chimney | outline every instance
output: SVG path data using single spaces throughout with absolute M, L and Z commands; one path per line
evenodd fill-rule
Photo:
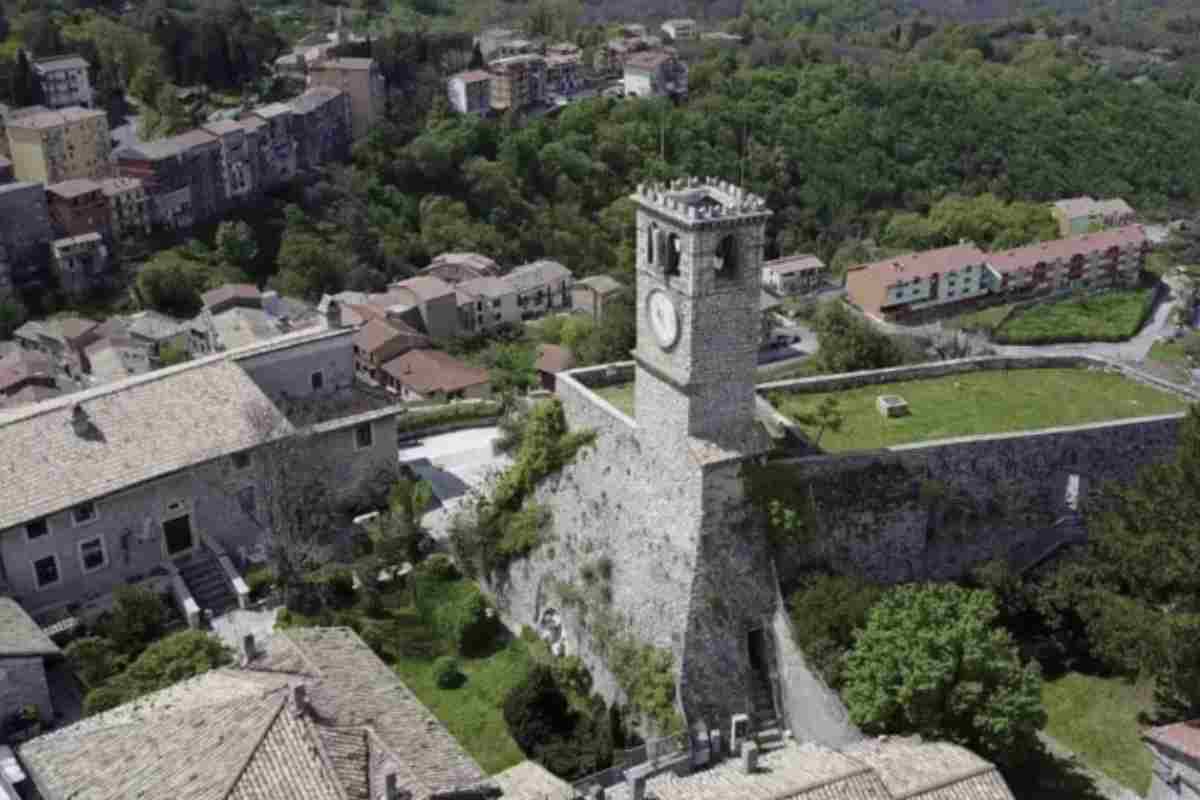
M 82 438 L 88 437 L 92 429 L 92 423 L 87 413 L 79 403 L 72 405 L 72 411 L 71 424 L 75 434 Z
M 338 329 L 342 327 L 340 303 L 331 297 L 328 301 L 324 314 L 325 318 L 325 325 L 327 329 Z
M 246 634 L 243 638 L 241 652 L 243 663 L 250 663 L 254 659 L 256 654 L 255 649 L 255 638 L 253 634 Z
M 306 685 L 299 684 L 293 687 L 293 699 L 297 709 L 298 713 L 302 714 L 307 711 L 307 696 Z

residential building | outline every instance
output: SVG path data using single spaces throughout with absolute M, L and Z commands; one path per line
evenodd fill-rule
M 99 179 L 108 175 L 110 148 L 109 128 L 106 115 L 103 111 L 70 107 L 59 110 L 40 111 L 8 120 L 6 132 L 15 174 L 18 180 L 50 184 L 77 178 Z
M 514 269 L 504 277 L 517 293 L 517 303 L 523 319 L 528 319 L 551 311 L 569 309 L 571 305 L 571 287 L 573 280 L 572 273 L 563 265 L 554 261 L 543 259 Z
M 518 301 L 518 294 L 512 283 L 505 279 L 489 276 L 485 276 L 462 282 L 454 286 L 460 316 L 459 323 L 461 333 L 465 335 L 478 335 L 500 327 L 519 323 L 523 317 Z
M 987 259 L 994 289 L 997 293 L 1016 294 L 1096 289 L 1116 285 L 1133 286 L 1139 281 L 1144 264 L 1148 243 L 1141 225 L 1130 226 L 1071 237 L 990 254 Z
M 571 289 L 571 304 L 573 311 L 591 316 L 594 320 L 599 321 L 604 317 L 605 306 L 624 293 L 626 288 L 622 283 L 607 275 L 596 275 L 581 279 L 573 283 Z
M 469 113 L 484 117 L 491 112 L 491 103 L 490 88 L 492 75 L 485 70 L 469 70 L 452 75 L 447 82 L 448 94 L 451 107 L 458 113 Z
M 152 359 L 159 359 L 164 348 L 170 348 L 187 353 L 188 341 L 188 329 L 184 323 L 169 316 L 153 310 L 144 310 L 125 317 L 125 330 L 128 337 L 146 349 Z
M 1059 225 L 1061 236 L 1066 237 L 1092 232 L 1102 228 L 1119 227 L 1132 224 L 1136 215 L 1134 210 L 1124 200 L 1119 198 L 1097 201 L 1087 195 L 1054 202 L 1051 206 L 1051 212 Z
M 221 188 L 226 207 L 233 207 L 241 204 L 248 198 L 256 196 L 257 185 L 255 164 L 257 155 L 246 128 L 234 120 L 219 120 L 202 125 L 202 130 L 215 137 L 219 144 L 219 163 Z
M 49 245 L 53 237 L 52 227 L 43 184 L 28 182 L 0 184 L 0 295 L 45 284 L 49 259 Z
M 583 88 L 583 81 L 580 75 L 580 55 L 576 53 L 567 55 L 546 55 L 546 85 L 548 93 L 565 96 L 573 95 Z
M 46 186 L 48 208 L 55 233 L 59 236 L 77 236 L 89 233 L 101 233 L 107 237 L 110 233 L 110 209 L 101 183 L 88 179 L 74 179 Z
M 8 398 L 29 387 L 39 387 L 50 389 L 58 389 L 58 370 L 56 364 L 47 354 L 16 347 L 0 356 L 0 397 Z
M 354 338 L 355 366 L 358 375 L 380 383 L 380 370 L 385 363 L 411 350 L 430 347 L 429 338 L 410 327 L 399 322 L 388 322 L 381 319 L 371 319 L 357 329 Z
M 989 292 L 989 278 L 986 266 L 988 257 L 974 245 L 965 244 L 918 253 L 910 253 L 867 265 L 852 268 L 847 272 L 846 286 L 849 299 L 866 313 L 874 317 L 901 318 L 910 313 L 983 296 Z
M 479 47 L 484 59 L 491 59 L 500 50 L 501 45 L 511 40 L 519 38 L 519 33 L 511 29 L 497 27 L 483 30 L 478 40 Z
M 447 401 L 468 398 L 482 398 L 490 395 L 490 383 L 487 371 L 467 364 L 442 351 L 430 349 L 416 349 L 391 360 L 383 365 L 380 371 L 381 381 L 386 388 L 398 394 L 407 402 L 430 401 Z
M 238 664 L 210 671 L 19 746 L 17 753 L 40 797 L 85 800 L 138 797 L 142 800 L 350 800 L 430 800 L 434 798 L 496 798 L 501 790 L 388 665 L 350 628 L 296 628 L 277 631 L 261 644 L 253 635 L 245 638 Z M 535 800 L 531 793 L 515 800 Z
M 109 216 L 109 227 L 115 242 L 124 243 L 149 234 L 151 229 L 150 208 L 142 181 L 136 178 L 123 177 L 105 178 L 100 182 L 102 191 L 107 201 Z
M 150 216 L 153 225 L 172 230 L 186 229 L 199 222 L 211 219 L 226 207 L 221 161 L 221 145 L 217 137 L 207 131 L 196 129 L 176 136 L 122 148 L 115 153 L 118 172 L 122 176 L 141 180 L 150 203 Z
M 688 40 L 697 38 L 698 32 L 696 20 L 688 18 L 666 20 L 660 27 L 662 31 L 672 40 Z
M 25 323 L 14 332 L 14 339 L 26 350 L 47 354 L 61 369 L 66 370 L 70 376 L 82 372 L 83 354 L 86 347 L 99 339 L 98 323 L 89 319 L 73 316 L 62 316 L 43 320 L 32 320 Z
M 535 54 L 540 54 L 538 43 L 522 37 L 515 37 L 499 43 L 497 47 L 490 55 L 484 57 L 492 60 L 507 58 L 520 55 Z
M 605 75 L 616 75 L 622 73 L 626 60 L 633 54 L 657 47 L 662 42 L 656 37 L 633 37 L 608 40 L 596 50 L 593 66 L 596 72 Z
M 156 366 L 151 359 L 150 352 L 146 345 L 127 336 L 116 336 L 104 337 L 85 348 L 86 365 L 91 385 L 98 386 L 111 383 L 148 372 Z
M 269 341 L 280 337 L 288 331 L 287 327 L 260 308 L 232 307 L 218 312 L 205 309 L 187 324 L 188 332 L 188 351 L 192 356 L 237 349 L 251 344 Z
M 258 183 L 264 190 L 269 191 L 291 181 L 296 175 L 298 167 L 298 144 L 293 134 L 291 121 L 292 108 L 284 103 L 274 103 L 254 109 L 252 113 L 240 121 L 258 147 Z
M 665 50 L 654 50 L 632 54 L 624 61 L 623 72 L 623 83 L 624 91 L 627 96 L 659 96 L 686 97 L 688 90 L 688 74 L 686 65 L 673 53 Z
M 352 122 L 351 95 L 341 89 L 330 86 L 318 85 L 290 101 L 293 112 L 294 135 L 297 146 L 297 164 L 300 169 L 313 170 L 326 163 L 349 160 L 352 141 Z
M 826 265 L 817 256 L 809 254 L 800 254 L 764 262 L 762 270 L 762 283 L 765 288 L 778 295 L 783 296 L 808 293 L 820 288 L 827 272 Z
M 23 713 L 28 706 L 36 707 L 40 721 L 48 723 L 53 722 L 55 713 L 46 674 L 48 661 L 61 661 L 63 655 L 60 649 L 26 612 L 11 597 L 0 597 L 0 721 L 6 728 L 15 715 Z
M 54 109 L 74 106 L 89 108 L 93 106 L 93 93 L 90 83 L 88 62 L 79 56 L 71 54 L 35 60 L 31 65 L 34 75 L 38 81 L 43 104 Z
M 535 363 L 535 368 L 539 375 L 539 382 L 542 389 L 551 392 L 555 392 L 557 375 L 574 367 L 576 362 L 569 348 L 551 344 L 543 344 L 538 347 L 537 359 Z
M 434 257 L 429 265 L 420 274 L 432 276 L 451 284 L 457 284 L 465 281 L 487 276 L 499 276 L 501 267 L 492 259 L 479 253 L 461 252 L 447 252 Z
M 390 304 L 386 307 L 389 318 L 396 318 L 407 322 L 436 341 L 452 338 L 459 334 L 459 316 L 456 292 L 453 286 L 431 275 L 419 275 L 391 285 L 385 297 Z
M 1200 720 L 1192 720 L 1152 728 L 1141 735 L 1153 757 L 1151 782 L 1146 800 L 1200 800 Z
M 16 181 L 13 164 L 9 159 L 0 157 L 0 185 L 10 183 Z M 3 136 L 3 132 L 0 130 L 0 136 Z
M 108 249 L 101 234 L 93 232 L 59 239 L 52 242 L 52 266 L 62 291 L 70 297 L 80 297 L 91 291 L 104 287 L 110 280 Z
M 209 587 L 187 583 L 192 569 L 216 562 L 218 553 L 236 553 L 262 545 L 263 529 L 253 514 L 254 498 L 264 492 L 256 451 L 272 436 L 290 436 L 313 419 L 307 413 L 354 395 L 353 331 L 335 328 L 297 332 L 269 342 L 198 359 L 0 414 L 0 540 L 0 575 L 6 594 L 13 595 L 39 622 L 66 613 L 85 616 L 106 607 L 115 588 L 132 584 L 172 591 L 184 608 L 207 607 Z M 395 469 L 395 409 L 383 408 L 346 417 L 320 420 L 309 430 L 314 448 L 324 460 L 321 476 L 341 502 L 352 500 L 367 482 Z
M 6 132 L 6 128 L 9 122 L 29 115 L 49 110 L 46 106 L 38 105 L 19 108 L 13 108 L 0 103 L 0 156 L 12 162 L 12 157 Z
M 308 87 L 328 87 L 342 90 L 348 94 L 352 121 L 352 136 L 354 140 L 362 139 L 384 112 L 386 100 L 386 81 L 376 62 L 369 58 L 342 58 L 320 60 L 309 67 Z
M 546 98 L 546 59 L 540 55 L 528 54 L 507 57 L 490 62 L 489 67 L 492 76 L 490 90 L 492 108 L 498 111 L 519 110 L 543 104 Z

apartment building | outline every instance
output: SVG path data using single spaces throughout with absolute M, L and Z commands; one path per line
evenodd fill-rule
M 116 154 L 117 168 L 121 176 L 141 180 L 150 199 L 150 215 L 152 224 L 169 229 L 185 229 L 200 221 L 210 219 L 226 207 L 221 167 L 221 147 L 217 137 L 200 128 L 176 136 L 121 149 Z
M 455 74 L 448 79 L 447 88 L 450 105 L 457 113 L 467 113 L 485 116 L 491 112 L 491 101 L 490 88 L 492 75 L 484 70 L 471 70 Z
M 504 43 L 519 38 L 519 33 L 512 29 L 496 27 L 483 30 L 478 38 L 478 43 L 482 54 L 485 59 L 493 58 L 497 54 Z
M 348 94 L 352 120 L 352 138 L 358 140 L 365 136 L 377 120 L 381 118 L 385 110 L 386 98 L 386 81 L 376 62 L 369 58 L 342 58 L 320 60 L 309 67 L 308 88 L 323 87 L 339 89 Z
M 912 253 L 853 268 L 847 273 L 846 286 L 849 299 L 866 313 L 879 318 L 902 318 L 907 314 L 986 295 L 990 288 L 986 254 L 973 245 L 965 244 L 917 253 Z
M 219 145 L 219 163 L 221 183 L 226 205 L 230 207 L 240 205 L 248 198 L 255 196 L 256 184 L 255 152 L 252 146 L 251 137 L 244 126 L 233 120 L 220 120 L 201 126 L 203 130 L 216 138 Z
M 656 50 L 632 54 L 625 60 L 623 70 L 623 83 L 625 94 L 629 96 L 649 97 L 654 96 L 686 97 L 688 90 L 688 71 L 686 66 L 674 53 L 664 50 Z
M 258 182 L 264 190 L 269 191 L 293 180 L 298 172 L 298 144 L 292 132 L 292 108 L 284 103 L 274 103 L 254 109 L 249 116 L 240 121 L 257 147 Z
M 1142 226 L 1130 225 L 1124 227 L 1071 237 L 990 254 L 987 259 L 995 291 L 1012 294 L 1034 294 L 1102 288 L 1121 285 L 1130 286 L 1137 284 L 1144 265 L 1148 242 Z
M 0 295 L 44 285 L 49 257 L 49 243 L 54 239 L 44 186 L 40 183 L 14 182 L 0 185 Z
M 290 101 L 292 110 L 297 163 L 300 169 L 316 169 L 322 164 L 349 159 L 352 142 L 352 117 L 351 96 L 343 90 L 327 86 L 316 86 Z
M 109 227 L 114 241 L 118 243 L 127 242 L 135 238 L 149 234 L 151 226 L 149 208 L 143 183 L 140 179 L 125 177 L 113 177 L 100 181 L 101 189 L 107 202 L 109 217 Z
M 74 179 L 46 186 L 47 203 L 54 232 L 58 237 L 72 237 L 94 232 L 109 236 L 111 213 L 101 183 L 88 179 Z
M 108 249 L 99 233 L 92 232 L 55 240 L 52 244 L 52 266 L 62 291 L 72 297 L 80 297 L 106 285 L 110 280 Z
M 32 70 L 39 84 L 43 103 L 50 108 L 57 109 L 75 106 L 89 108 L 93 105 L 94 96 L 89 77 L 89 63 L 80 56 L 71 54 L 35 60 L 32 65 Z
M 593 66 L 596 72 L 605 75 L 620 75 L 628 58 L 637 53 L 661 47 L 662 41 L 660 37 L 648 36 L 638 36 L 610 39 L 596 49 Z
M 5 128 L 17 180 L 48 184 L 79 178 L 99 179 L 108 175 L 110 148 L 109 130 L 105 112 L 70 106 L 60 110 L 40 111 L 9 119 Z
M 576 54 L 547 54 L 546 59 L 546 84 L 548 93 L 567 96 L 573 95 L 583 87 L 583 81 L 580 74 L 580 55 Z
M 488 64 L 491 75 L 491 107 L 497 111 L 518 110 L 544 103 L 546 98 L 546 59 L 540 55 L 528 54 L 499 59 Z

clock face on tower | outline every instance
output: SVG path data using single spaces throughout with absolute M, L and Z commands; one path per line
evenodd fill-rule
M 648 320 L 659 346 L 664 349 L 669 348 L 675 344 L 679 336 L 679 322 L 675 304 L 665 292 L 656 289 L 650 293 L 647 299 L 647 308 Z

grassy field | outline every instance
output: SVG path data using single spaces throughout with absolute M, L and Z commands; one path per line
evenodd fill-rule
M 1182 411 L 1187 406 L 1184 400 L 1106 372 L 1069 369 L 1036 369 L 1028 370 L 981 372 L 931 379 L 862 387 L 835 393 L 843 419 L 841 431 L 824 433 L 819 446 L 829 451 L 865 449 L 953 437 L 1036 429 Z M 828 394 L 774 395 L 771 400 L 785 415 L 813 411 Z M 875 408 L 877 395 L 898 394 L 909 404 L 908 416 L 884 419 Z
M 1151 756 L 1139 738 L 1140 729 L 1138 714 L 1152 707 L 1152 686 L 1144 684 L 1134 684 L 1119 678 L 1102 678 L 1074 673 L 1043 683 L 1042 699 L 1048 716 L 1046 732 L 1076 753 L 1090 766 L 1142 795 L 1148 790 L 1151 776 Z
M 1076 341 L 1119 341 L 1128 339 L 1136 334 L 1148 315 L 1154 296 L 1154 288 L 1142 288 L 1131 290 L 1113 291 L 1102 294 L 1036 305 L 1012 314 L 995 330 L 994 339 L 1001 343 L 1026 345 Z
M 594 391 L 599 396 L 633 419 L 635 415 L 634 408 L 634 385 L 632 381 L 627 383 L 611 385 Z
M 1012 304 L 1002 304 L 963 314 L 944 320 L 942 324 L 944 328 L 956 330 L 991 332 L 1004 321 L 1013 308 Z

